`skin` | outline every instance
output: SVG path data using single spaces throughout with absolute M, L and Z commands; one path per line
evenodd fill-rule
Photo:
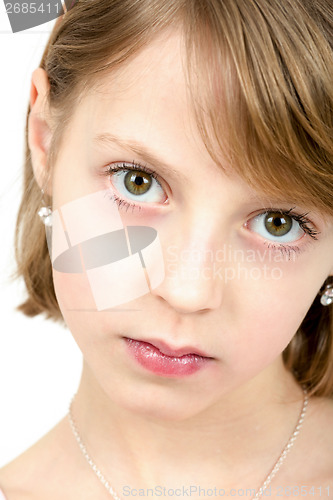
M 111 179 L 101 174 L 109 163 L 141 160 L 130 150 L 115 145 L 93 146 L 93 136 L 108 132 L 124 139 L 134 139 L 151 149 L 181 175 L 179 179 L 169 172 L 159 175 L 168 201 L 146 203 L 141 210 L 119 210 L 124 225 L 148 225 L 158 231 L 167 270 L 164 281 L 149 293 L 123 305 L 138 311 L 102 312 L 82 311 L 93 307 L 92 295 L 85 277 L 54 273 L 55 291 L 65 320 L 84 356 L 82 377 L 73 408 L 75 419 L 87 448 L 121 497 L 124 484 L 140 489 L 161 484 L 172 488 L 195 483 L 203 487 L 240 488 L 258 488 L 274 464 L 295 426 L 302 406 L 302 390 L 283 366 L 281 353 L 293 337 L 325 279 L 333 273 L 333 220 L 324 221 L 313 211 L 309 216 L 320 234 L 316 242 L 306 235 L 289 245 L 299 245 L 300 252 L 290 259 L 270 260 L 279 255 L 277 250 L 266 253 L 264 260 L 242 262 L 243 274 L 237 279 L 206 278 L 213 265 L 207 255 L 215 255 L 224 246 L 244 251 L 267 252 L 268 233 L 260 235 L 247 222 L 268 206 L 287 210 L 293 205 L 290 200 L 280 203 L 253 191 L 226 166 L 226 173 L 213 163 L 202 142 L 188 102 L 182 65 L 181 38 L 177 32 L 159 37 L 117 73 L 103 78 L 100 88 L 91 91 L 76 109 L 58 155 L 49 188 L 55 209 L 79 197 L 110 187 Z M 85 463 L 65 417 L 46 437 L 0 472 L 0 482 L 9 498 L 111 498 Z M 332 401 L 312 397 L 301 435 L 271 487 L 295 484 L 332 485 L 333 470 L 331 421 L 333 414 Z M 203 370 L 185 378 L 167 378 L 149 373 L 129 358 L 122 335 L 142 339 L 157 337 L 174 346 L 191 345 L 208 353 L 214 360 Z M 52 114 L 44 105 L 49 81 L 41 68 L 33 72 L 29 140 L 37 183 L 43 186 L 52 127 Z M 200 257 L 195 264 L 197 279 L 176 275 L 168 265 L 177 262 L 193 274 L 193 262 L 181 253 L 195 250 Z M 217 263 L 224 269 L 237 269 L 240 260 Z M 245 277 L 255 267 L 262 269 L 258 279 Z M 278 270 L 279 280 L 272 277 L 273 268 Z M 263 263 L 267 266 L 266 277 L 262 272 Z M 81 311 L 69 311 L 75 307 L 81 307 Z M 158 166 L 148 165 L 158 172 Z

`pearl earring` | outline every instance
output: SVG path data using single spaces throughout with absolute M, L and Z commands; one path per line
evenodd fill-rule
M 325 288 L 321 295 L 320 301 L 323 306 L 327 306 L 333 303 L 333 284 L 327 284 Z
M 44 203 L 44 207 L 43 205 L 37 212 L 41 220 L 45 226 L 51 227 L 52 225 L 52 210 L 50 206 L 46 206 L 45 202 L 44 201 L 44 191 L 43 189 L 41 190 L 42 194 L 42 203 Z

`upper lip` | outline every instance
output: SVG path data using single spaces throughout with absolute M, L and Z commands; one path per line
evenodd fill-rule
M 179 357 L 183 355 L 190 354 L 195 354 L 204 357 L 210 358 L 210 356 L 202 351 L 194 347 L 188 345 L 180 347 L 170 346 L 162 340 L 158 339 L 136 339 L 132 339 L 140 342 L 144 342 L 152 345 L 156 347 L 164 354 L 171 356 Z

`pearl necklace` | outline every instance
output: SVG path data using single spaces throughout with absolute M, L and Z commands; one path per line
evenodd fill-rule
M 286 457 L 298 436 L 304 420 L 308 402 L 307 390 L 303 388 L 304 397 L 303 406 L 297 423 L 293 432 L 272 469 L 256 492 L 256 493 L 252 500 L 256 500 L 262 496 L 265 489 L 266 489 L 280 469 Z M 68 415 L 72 431 L 86 460 L 101 482 L 114 499 L 115 500 L 121 500 L 110 484 L 99 469 L 90 456 L 85 446 L 77 429 L 77 427 L 72 414 L 72 405 L 76 395 L 76 393 L 72 399 L 69 407 L 69 411 Z

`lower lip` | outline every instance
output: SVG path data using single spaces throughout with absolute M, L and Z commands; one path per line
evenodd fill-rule
M 158 375 L 173 377 L 180 377 L 190 375 L 205 367 L 212 359 L 193 354 L 188 354 L 178 357 L 172 357 L 164 354 L 157 348 L 151 344 L 144 342 L 126 338 L 125 339 L 130 355 L 142 366 L 148 370 Z

